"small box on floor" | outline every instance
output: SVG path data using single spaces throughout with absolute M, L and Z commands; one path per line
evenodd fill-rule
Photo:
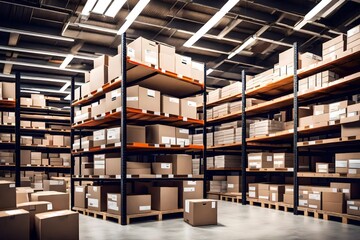
M 30 216 L 28 211 L 21 209 L 15 209 L 17 210 L 0 211 L 0 228 L 1 238 L 4 239 L 11 239 L 15 240 L 19 239 L 23 240 L 27 240 L 29 239 L 30 227 Z
M 216 200 L 204 199 L 196 199 L 192 200 L 186 200 L 185 202 L 184 217 L 184 221 L 188 223 L 193 226 L 218 225 L 217 224 L 217 202 Z
M 63 210 L 59 211 L 40 213 L 35 215 L 35 224 L 37 239 L 41 240 L 50 239 L 66 239 L 79 240 L 79 213 L 68 210 Z
M 0 210 L 4 210 L 15 209 L 16 207 L 16 193 L 15 182 L 0 180 L 0 194 L 1 198 L 0 203 Z

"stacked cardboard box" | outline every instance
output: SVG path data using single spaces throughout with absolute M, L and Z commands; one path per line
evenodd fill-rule
M 212 91 L 211 90 L 208 94 L 208 97 L 207 102 L 210 103 L 218 101 L 221 97 L 221 89 L 216 89 Z
M 273 133 L 284 130 L 284 122 L 282 122 L 271 120 L 265 120 L 261 121 L 258 121 L 251 124 L 250 125 L 250 137 L 253 137 L 265 135 Z
M 195 175 L 199 175 L 201 171 L 199 170 L 202 169 L 202 166 L 200 166 L 200 162 L 201 164 L 202 162 L 201 160 L 203 159 L 197 158 L 193 159 L 192 160 L 192 170 L 193 168 L 192 174 Z
M 147 213 L 151 211 L 152 203 L 152 196 L 150 195 L 128 195 L 127 198 L 127 214 L 129 215 L 134 214 L 138 214 Z M 108 193 L 107 196 L 107 212 L 111 214 L 120 215 L 121 213 L 121 195 L 117 193 Z M 176 198 L 177 196 L 177 188 L 176 190 Z M 177 206 L 177 201 L 176 204 Z
M 294 186 L 292 185 L 285 185 L 285 192 L 283 196 L 283 202 L 287 204 L 293 205 L 294 201 Z
M 215 158 L 213 157 L 207 157 L 207 169 L 212 168 L 216 167 L 215 166 Z
M 276 75 L 276 72 L 274 75 L 274 69 L 270 69 L 262 73 L 256 75 L 252 78 L 246 79 L 247 82 L 246 86 L 246 90 L 250 90 L 254 88 L 258 87 L 261 85 L 265 85 L 270 82 L 279 75 Z M 279 72 L 277 73 L 279 74 Z
M 226 192 L 227 190 L 227 185 L 226 176 L 214 176 L 212 181 L 210 181 L 210 192 Z
M 241 176 L 227 176 L 227 192 L 230 193 L 237 193 L 241 192 Z
M 349 50 L 351 49 L 355 51 L 358 49 L 359 49 L 360 41 L 360 25 L 357 26 L 347 31 L 347 48 L 345 49 Z
M 360 216 L 360 200 L 348 200 L 347 203 L 347 214 L 355 215 Z
M 248 156 L 248 168 L 254 169 L 267 168 L 273 168 L 274 164 L 273 157 L 273 153 L 263 152 L 259 153 L 249 153 Z
M 0 153 L 0 163 L 3 164 L 10 164 L 14 163 L 14 156 L 15 156 L 13 151 L 11 151 L 1 150 Z
M 219 155 L 214 157 L 214 162 L 215 168 L 237 168 L 241 167 L 241 156 L 239 155 Z
M 318 62 L 322 61 L 322 57 L 321 57 L 309 52 L 307 52 L 300 55 L 301 63 L 301 68 L 311 67 L 313 64 L 317 64 Z
M 340 34 L 339 36 L 328 41 L 324 43 L 323 42 L 322 48 L 323 58 L 324 60 L 331 59 L 337 59 L 339 55 L 341 55 L 346 49 L 346 37 L 344 34 Z
M 233 83 L 228 85 L 222 88 L 221 89 L 221 96 L 222 98 L 231 96 L 235 96 L 241 94 L 242 92 L 242 83 L 240 82 L 235 82 Z
M 313 90 L 316 88 L 327 87 L 329 84 L 330 83 L 339 79 L 339 75 L 334 72 L 330 71 L 325 71 L 315 75 L 305 78 L 299 80 L 299 92 L 305 92 L 309 90 Z
M 16 99 L 15 88 L 15 83 L 4 82 L 0 82 L 0 99 L 14 100 Z
M 336 173 L 345 174 L 360 174 L 360 153 L 338 153 L 336 154 L 335 155 L 335 169 Z
M 213 109 L 212 118 L 216 118 L 224 116 L 230 113 L 229 108 L 229 103 L 224 103 L 226 104 L 222 104 L 218 106 L 215 106 Z
M 229 128 L 231 129 L 225 129 L 217 131 L 214 132 L 214 145 L 230 144 L 235 142 L 235 129 L 233 128 Z
M 294 155 L 291 153 L 274 153 L 273 156 L 274 168 L 292 168 L 294 165 Z

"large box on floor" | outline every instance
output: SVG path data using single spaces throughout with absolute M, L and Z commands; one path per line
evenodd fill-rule
M 162 211 L 178 209 L 178 188 L 176 187 L 153 187 L 150 189 L 151 195 L 151 207 L 153 210 L 157 210 Z
M 184 206 L 185 200 L 190 199 L 202 199 L 203 197 L 203 181 L 184 181 L 180 184 L 179 191 L 179 208 L 183 208 Z
M 74 196 L 74 207 L 85 208 L 87 208 L 87 196 L 86 198 L 87 190 L 87 186 L 75 186 Z
M 186 200 L 185 202 L 184 217 L 184 221 L 188 223 L 193 226 L 215 225 L 217 225 L 217 202 L 216 200 L 204 199 L 196 199 L 192 200 Z
M 88 186 L 88 194 L 87 192 L 88 200 L 88 204 L 87 208 L 90 210 L 99 211 L 106 211 L 107 209 L 107 194 L 110 193 L 115 193 L 120 191 L 120 190 L 119 186 L 108 186 L 105 185 L 101 186 Z
M 41 240 L 45 240 L 49 239 L 54 240 L 63 240 L 68 239 L 75 240 L 79 239 L 79 213 L 68 210 L 63 210 L 59 211 L 40 213 L 35 215 L 35 224 L 37 239 Z
M 29 239 L 30 227 L 30 216 L 28 211 L 21 209 L 15 209 L 17 210 L 0 211 L 0 229 L 1 239 L 12 240 L 27 240 Z
M 1 179 L 0 184 L 0 210 L 16 209 L 16 192 L 15 183 L 10 181 L 2 181 Z
M 128 215 L 135 214 L 147 213 L 151 211 L 151 195 L 128 195 L 127 198 L 127 213 Z M 120 215 L 121 213 L 121 196 L 120 194 L 112 193 L 108 193 L 107 196 L 107 206 L 108 204 L 107 212 L 111 214 Z
M 63 180 L 43 180 L 43 185 L 44 191 L 53 191 L 62 192 L 66 192 L 66 182 Z
M 29 202 L 18 204 L 17 207 L 18 209 L 22 209 L 27 211 L 29 212 L 30 220 L 30 232 L 32 236 L 35 236 L 35 215 L 41 213 L 45 212 L 52 211 L 52 203 L 44 201 L 41 201 L 37 202 Z
M 69 195 L 70 194 L 66 193 L 51 191 L 45 191 L 41 192 L 31 193 L 31 201 L 47 201 L 52 203 L 54 212 L 55 211 L 62 210 L 68 210 L 69 208 Z

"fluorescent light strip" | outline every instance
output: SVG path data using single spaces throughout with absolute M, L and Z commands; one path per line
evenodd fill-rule
M 27 31 L 16 29 L 0 27 L 0 30 L 1 32 L 16 33 L 20 34 L 25 35 L 31 36 L 44 38 L 51 39 L 59 40 L 63 41 L 74 42 L 74 39 L 65 37 L 58 36 L 46 34 Z
M 196 42 L 206 33 L 216 24 L 240 1 L 238 0 L 229 0 L 210 20 L 204 25 L 189 39 L 185 42 L 183 46 L 188 47 L 190 47 Z
M 34 88 L 22 88 L 25 90 L 35 91 L 44 92 L 52 93 L 65 94 L 69 94 L 71 93 L 67 91 L 61 92 L 60 92 L 57 90 L 50 89 Z
M 305 15 L 304 20 L 308 21 L 313 20 L 314 17 L 329 4 L 330 4 L 332 0 L 323 0 L 318 4 L 309 12 Z
M 72 83 L 68 82 L 60 89 L 60 92 L 64 92 L 71 84 Z
M 60 66 L 60 68 L 65 69 L 68 64 L 73 60 L 74 56 L 75 55 L 69 54 L 68 54 L 66 58 L 65 58 Z
M 114 18 L 126 2 L 126 0 L 114 0 L 112 4 L 110 6 L 105 13 L 106 16 Z
M 305 26 L 308 22 L 309 21 L 303 20 L 302 20 L 296 24 L 294 28 L 294 30 L 298 31 L 299 30 Z
M 32 67 L 39 68 L 55 70 L 65 71 L 70 72 L 85 73 L 89 72 L 85 70 L 71 69 L 66 68 L 62 69 L 58 67 L 54 66 L 45 65 L 43 64 L 36 64 L 32 63 L 22 62 L 7 60 L 0 60 L 0 63 L 7 64 L 17 65 L 22 66 Z
M 123 34 L 131 25 L 150 1 L 151 0 L 140 0 L 131 12 L 127 15 L 126 20 L 126 21 L 122 26 L 117 33 L 119 35 Z
M 117 34 L 118 30 L 115 30 L 107 28 L 96 26 L 86 24 L 78 23 L 76 25 L 82 28 L 91 29 L 89 30 L 94 30 L 98 31 L 105 32 L 113 34 Z
M 21 92 L 26 93 L 39 94 L 41 93 L 38 91 L 25 90 L 21 90 Z
M 235 56 L 235 55 L 239 53 L 247 47 L 257 39 L 253 36 L 252 36 L 246 40 L 242 45 L 228 56 L 228 59 L 230 59 Z
M 208 70 L 207 68 L 206 75 L 212 74 L 211 73 L 215 70 L 211 68 L 210 68 Z
M 53 82 L 60 83 L 58 82 L 65 83 L 71 83 L 71 81 L 63 79 L 49 78 L 43 77 L 31 76 L 25 75 L 21 75 L 21 79 L 24 80 L 40 81 L 43 82 Z M 0 73 L 0 78 L 10 78 L 15 79 L 15 75 L 13 74 L 4 74 Z M 85 84 L 83 83 L 75 82 L 76 87 L 77 86 L 81 86 Z
M 71 100 L 71 94 L 70 94 L 63 99 L 65 100 Z
M 343 4 L 346 0 L 337 0 L 330 8 L 323 13 L 321 17 L 324 18 L 326 18 L 328 16 L 335 10 Z M 339 34 L 338 32 L 337 34 Z
M 95 5 L 97 1 L 98 0 L 87 0 L 87 1 L 83 9 L 81 14 L 87 16 L 91 15 L 90 14 L 91 9 L 92 10 Z M 102 0 L 98 1 L 100 2 Z
M 111 1 L 112 0 L 99 0 L 95 6 L 92 10 L 91 12 L 99 14 L 104 14 L 105 11 L 109 5 Z

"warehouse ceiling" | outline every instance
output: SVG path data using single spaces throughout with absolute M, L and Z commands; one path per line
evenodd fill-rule
M 306 14 L 320 2 L 315 0 L 241 0 L 212 28 L 191 47 L 184 47 L 183 44 L 213 16 L 228 1 L 220 0 L 213 1 L 199 0 L 151 0 L 127 31 L 128 43 L 140 36 L 175 46 L 178 53 L 192 57 L 195 61 L 207 62 L 207 67 L 213 70 L 208 76 L 209 85 L 215 87 L 226 85 L 229 80 L 241 80 L 240 72 L 245 69 L 248 74 L 256 74 L 266 70 L 278 62 L 278 54 L 292 46 L 293 42 L 297 41 L 301 52 L 307 51 L 321 55 L 321 44 L 355 26 L 360 24 L 360 0 L 333 0 L 330 5 L 299 30 L 293 30 L 294 26 L 303 19 Z M 0 0 L 0 77 L 10 78 L 18 70 L 26 76 L 23 87 L 28 89 L 47 86 L 50 90 L 59 90 L 73 75 L 81 83 L 84 72 L 92 69 L 92 59 L 101 54 L 115 55 L 120 41 L 117 31 L 123 24 L 127 15 L 139 1 L 137 0 L 128 0 L 114 18 L 92 13 L 88 16 L 80 15 L 87 0 L 20 0 L 4 1 Z M 229 55 L 250 37 L 256 35 L 256 40 L 242 51 L 228 60 Z M 65 70 L 58 68 L 68 54 L 76 55 Z M 66 89 L 56 94 L 67 94 L 70 89 Z M 47 81 L 50 79 L 57 79 L 60 81 Z

